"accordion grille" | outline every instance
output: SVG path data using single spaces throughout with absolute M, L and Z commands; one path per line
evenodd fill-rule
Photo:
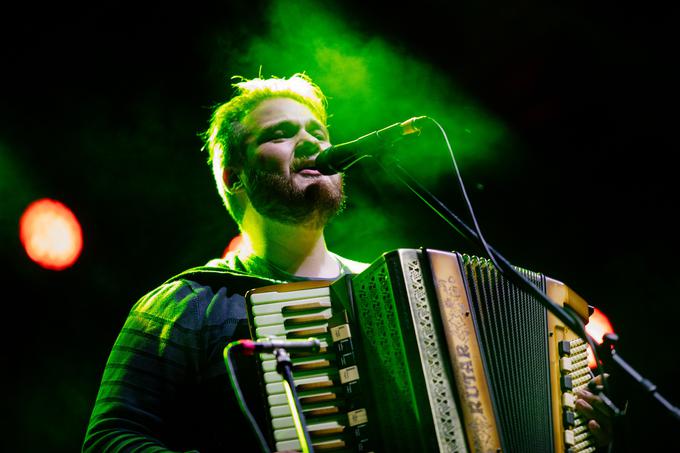
M 414 386 L 408 366 L 409 361 L 400 329 L 393 328 L 400 323 L 395 308 L 396 304 L 394 290 L 391 283 L 386 266 L 382 265 L 375 268 L 375 272 L 360 274 L 353 282 L 356 293 L 356 298 L 362 302 L 358 307 L 364 339 L 363 346 L 365 356 L 377 362 L 370 370 L 373 376 L 372 394 L 380 401 L 381 413 L 390 414 L 392 420 L 408 420 L 417 427 L 418 409 L 415 405 L 412 390 Z M 393 422 L 374 419 L 374 426 L 379 424 L 386 450 L 402 447 L 406 450 L 417 450 L 421 447 L 417 440 L 417 434 L 410 435 Z M 391 445 L 392 439 L 400 439 L 400 445 Z M 389 389 L 389 395 L 384 392 Z
M 551 419 L 550 396 L 550 373 L 548 359 L 548 345 L 545 333 L 547 329 L 546 311 L 538 301 L 512 284 L 497 271 L 489 260 L 463 254 L 464 266 L 472 303 L 474 321 L 483 347 L 483 358 L 486 362 L 499 423 L 502 428 L 500 435 L 507 451 L 551 451 L 553 442 L 551 426 L 544 421 Z M 545 290 L 545 281 L 543 275 L 517 268 L 525 277 L 540 289 Z
M 458 413 L 453 381 L 447 365 L 448 354 L 441 341 L 441 333 L 438 329 L 438 306 L 432 306 L 432 294 L 427 291 L 432 282 L 424 271 L 419 253 L 411 250 L 401 250 L 373 264 L 370 269 L 354 277 L 352 281 L 357 311 L 357 318 L 362 337 L 362 353 L 368 360 L 364 368 L 371 375 L 370 390 L 375 406 L 368 408 L 375 414 L 384 414 L 372 418 L 373 431 L 378 434 L 383 451 L 434 451 L 465 452 L 465 441 Z

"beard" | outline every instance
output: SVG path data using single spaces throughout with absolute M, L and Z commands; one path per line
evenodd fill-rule
M 270 219 L 289 225 L 304 225 L 316 229 L 321 228 L 327 224 L 333 216 L 337 215 L 344 209 L 345 200 L 342 176 L 337 179 L 319 178 L 303 187 L 296 186 L 292 179 L 277 173 L 272 173 L 256 169 L 250 169 L 247 173 L 246 192 L 254 209 L 261 215 Z

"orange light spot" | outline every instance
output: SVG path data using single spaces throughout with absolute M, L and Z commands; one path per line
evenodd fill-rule
M 593 313 L 590 317 L 588 322 L 586 325 L 586 332 L 600 345 L 603 341 L 604 334 L 614 333 L 612 325 L 607 317 L 599 309 L 595 308 Z M 595 368 L 596 364 L 592 348 L 588 345 L 588 351 L 589 365 L 591 368 Z
M 71 210 L 62 203 L 51 199 L 45 198 L 33 202 L 27 207 L 20 219 L 20 240 L 29 258 L 44 268 L 52 270 L 63 270 L 73 265 L 78 258 L 82 250 L 82 232 L 79 222 Z
M 235 252 L 240 249 L 243 243 L 243 238 L 241 234 L 238 235 L 232 238 L 228 245 L 223 252 L 222 257 L 222 259 L 226 257 L 228 253 L 233 252 Z

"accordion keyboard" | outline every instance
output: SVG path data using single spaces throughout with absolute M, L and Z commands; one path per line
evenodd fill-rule
M 251 313 L 254 338 L 294 340 L 314 337 L 321 342 L 321 350 L 317 353 L 288 351 L 292 362 L 295 388 L 314 450 L 328 451 L 346 449 L 362 451 L 367 446 L 366 412 L 359 404 L 360 383 L 349 324 L 340 311 L 332 312 L 329 283 L 315 283 L 304 285 L 276 285 L 255 290 L 247 296 Z M 262 353 L 260 357 L 261 368 L 270 420 L 271 434 L 277 450 L 295 450 L 301 447 L 281 376 L 276 369 L 276 360 L 273 355 Z
M 574 453 L 589 453 L 595 451 L 594 439 L 587 426 L 588 420 L 581 414 L 575 410 L 576 391 L 587 387 L 588 383 L 593 377 L 588 364 L 588 357 L 587 344 L 581 337 L 570 340 L 564 340 L 559 343 L 560 365 L 562 398 L 565 450 Z

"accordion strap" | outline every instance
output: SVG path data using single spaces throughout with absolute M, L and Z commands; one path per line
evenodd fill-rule
M 232 292 L 236 292 L 244 295 L 248 291 L 261 286 L 284 283 L 286 283 L 282 281 L 236 270 L 213 266 L 198 266 L 186 270 L 168 279 L 165 283 L 182 280 L 189 280 L 194 281 L 202 285 L 210 286 L 214 289 L 223 287 L 227 287 Z

